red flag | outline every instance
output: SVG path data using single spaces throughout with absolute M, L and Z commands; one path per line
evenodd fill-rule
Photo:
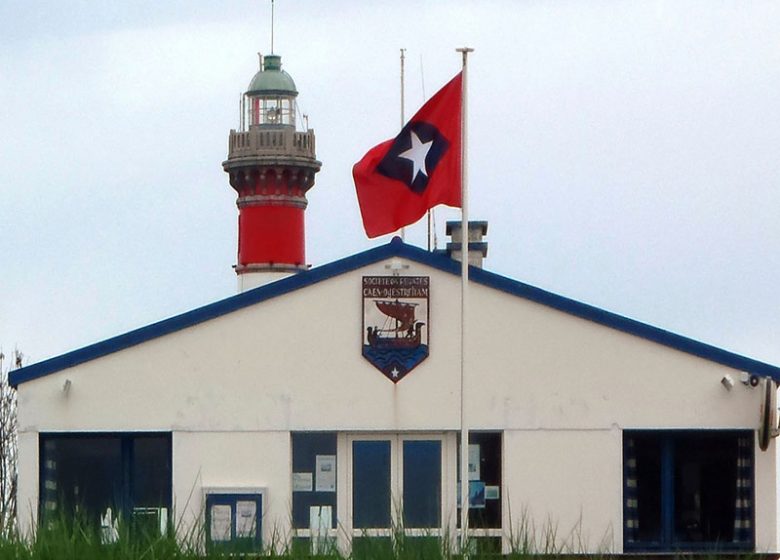
M 369 238 L 393 232 L 420 219 L 428 209 L 440 204 L 456 207 L 461 207 L 461 138 L 462 74 L 461 72 L 430 99 L 410 120 L 396 137 L 372 148 L 353 168 L 353 175 L 365 230 Z

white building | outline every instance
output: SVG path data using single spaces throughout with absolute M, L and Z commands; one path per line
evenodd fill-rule
M 295 247 L 286 247 L 287 263 L 245 246 L 238 251 L 241 294 L 11 373 L 19 404 L 19 520 L 25 525 L 77 504 L 96 519 L 108 513 L 204 526 L 210 547 L 236 541 L 247 547 L 329 538 L 344 550 L 401 530 L 412 536 L 452 538 L 457 532 L 458 440 L 461 427 L 461 385 L 464 392 L 463 418 L 469 430 L 470 529 L 478 548 L 509 550 L 525 536 L 574 552 L 627 552 L 717 549 L 766 552 L 779 550 L 777 448 L 760 413 L 780 378 L 780 369 L 473 267 L 471 271 L 466 373 L 460 385 L 460 264 L 448 256 L 395 241 L 309 270 Z M 268 121 L 271 105 L 293 111 L 279 65 L 258 73 L 247 96 L 248 129 L 231 133 L 231 154 L 224 164 L 238 193 L 242 219 L 241 243 L 251 243 L 252 206 L 265 218 L 287 204 L 301 210 L 300 235 L 305 194 L 317 169 L 313 131 L 294 132 L 294 124 Z M 269 174 L 280 188 L 264 191 Z M 479 233 L 470 248 L 483 250 Z M 301 189 L 300 168 L 310 173 Z M 260 140 L 279 137 L 279 147 Z

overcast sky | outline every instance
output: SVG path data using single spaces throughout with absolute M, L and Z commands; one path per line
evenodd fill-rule
M 399 48 L 406 48 L 408 116 L 460 69 L 456 47 L 472 46 L 469 92 L 471 218 L 489 220 L 487 269 L 769 363 L 780 363 L 780 3 L 772 1 L 370 1 L 276 0 L 275 50 L 299 87 L 299 104 L 317 135 L 318 157 L 323 163 L 307 209 L 307 261 L 316 266 L 389 241 L 389 236 L 369 241 L 362 230 L 350 168 L 372 146 L 395 135 L 399 127 Z M 238 126 L 238 99 L 257 69 L 257 51 L 270 52 L 270 4 L 266 1 L 128 0 L 124 2 L 4 0 L 0 5 L 0 343 L 5 352 L 18 346 L 35 362 L 235 294 L 236 198 L 222 169 L 229 130 Z M 444 221 L 458 218 L 457 210 L 436 212 L 440 247 L 444 242 Z M 407 241 L 425 247 L 423 223 L 408 230 Z

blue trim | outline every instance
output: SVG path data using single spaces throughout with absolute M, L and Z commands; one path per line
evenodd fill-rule
M 50 359 L 10 372 L 9 379 L 12 386 L 17 387 L 21 384 L 201 323 L 272 298 L 278 297 L 348 272 L 394 257 L 404 258 L 459 277 L 461 264 L 444 255 L 427 251 L 404 243 L 397 236 L 389 243 L 315 268 L 252 290 L 216 302 Z M 600 324 L 736 369 L 771 377 L 780 383 L 780 367 L 775 366 L 727 351 L 572 299 L 567 298 L 479 268 L 470 267 L 469 273 L 470 281 Z

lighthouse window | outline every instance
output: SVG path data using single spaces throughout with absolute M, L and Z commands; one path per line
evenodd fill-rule
M 280 100 L 276 99 L 268 99 L 264 101 L 264 107 L 265 115 L 264 122 L 271 124 L 275 124 L 281 122 L 281 116 L 282 112 Z

